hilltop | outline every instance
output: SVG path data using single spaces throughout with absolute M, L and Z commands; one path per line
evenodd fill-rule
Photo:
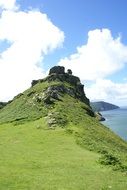
M 83 85 L 81 83 L 79 78 L 75 76 L 73 76 L 71 71 L 69 70 L 66 74 L 64 67 L 57 66 L 50 69 L 49 75 L 46 78 L 37 80 L 33 80 L 30 88 L 23 93 L 18 94 L 16 97 L 5 106 L 3 108 L 0 112 L 0 123 L 13 122 L 17 122 L 17 123 L 34 120 L 38 119 L 42 117 L 56 117 L 62 114 L 61 119 L 56 122 L 62 121 L 62 119 L 68 123 L 70 118 L 67 118 L 67 114 L 61 112 L 57 107 L 66 107 L 70 112 L 72 107 L 68 107 L 71 102 L 73 102 L 75 107 L 75 105 L 79 105 L 85 114 L 85 113 L 89 115 L 94 116 L 94 114 L 90 105 L 89 99 L 86 97 L 83 89 Z M 68 100 L 68 105 L 66 105 L 67 103 Z M 64 122 L 63 125 L 65 124 Z
M 64 67 L 57 66 L 50 69 L 49 74 L 46 78 L 32 81 L 30 88 L 16 96 L 13 100 L 8 102 L 0 111 L 0 150 L 1 154 L 0 177 L 0 189 L 4 190 L 8 189 L 12 190 L 21 189 L 38 189 L 55 190 L 59 189 L 68 190 L 86 189 L 89 190 L 108 189 L 111 187 L 115 190 L 126 190 L 127 186 L 126 182 L 127 162 L 127 143 L 115 134 L 108 128 L 102 125 L 96 118 L 94 112 L 91 107 L 89 99 L 86 96 L 83 87 L 84 87 L 79 78 L 73 75 L 71 70 L 65 71 Z

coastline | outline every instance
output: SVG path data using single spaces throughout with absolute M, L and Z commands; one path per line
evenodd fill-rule
M 118 135 L 122 138 L 127 141 L 127 106 L 123 107 L 121 107 L 117 109 L 106 111 L 101 112 L 102 115 L 105 119 L 105 121 L 101 121 L 102 124 L 108 127 Z

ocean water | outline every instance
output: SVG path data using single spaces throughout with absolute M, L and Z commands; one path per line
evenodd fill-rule
M 117 134 L 125 140 L 127 141 L 127 107 L 122 107 L 124 108 L 114 109 L 116 110 L 105 111 L 101 112 L 101 113 L 106 120 L 102 122 L 104 125 L 108 127 Z

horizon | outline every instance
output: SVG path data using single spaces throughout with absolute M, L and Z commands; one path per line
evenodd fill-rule
M 86 0 L 85 2 L 81 0 L 73 2 L 73 1 L 62 0 L 60 3 L 58 0 L 39 0 L 27 2 L 23 0 L 0 0 L 0 86 L 1 90 L 0 97 L 0 101 L 7 101 L 13 99 L 13 97 L 30 87 L 32 80 L 45 77 L 50 68 L 56 65 L 60 65 L 72 70 L 73 74 L 79 77 L 84 85 L 84 90 L 87 97 L 92 101 L 105 101 L 119 106 L 123 106 L 127 105 L 127 29 L 125 21 L 126 19 L 126 0 L 111 1 L 107 0 Z

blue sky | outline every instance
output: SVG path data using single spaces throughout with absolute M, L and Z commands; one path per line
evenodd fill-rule
M 9 0 L 8 1 L 0 0 L 0 71 L 0 86 L 1 88 L 0 101 L 7 101 L 17 94 L 29 87 L 32 79 L 39 78 L 43 78 L 46 74 L 49 68 L 55 65 L 62 65 L 67 68 L 71 68 L 74 74 L 80 77 L 85 86 L 84 88 L 86 94 L 90 100 L 102 100 L 121 105 L 127 105 L 127 35 L 126 14 L 127 0 L 121 0 L 57 0 Z
M 37 8 L 38 9 L 47 14 L 51 21 L 63 31 L 64 31 L 66 39 L 65 38 L 64 44 L 64 48 L 62 49 L 57 53 L 56 52 L 52 55 L 51 55 L 54 59 L 55 61 L 59 61 L 60 58 L 71 54 L 75 52 L 76 51 L 76 47 L 82 45 L 82 44 L 87 42 L 88 35 L 88 31 L 96 29 L 108 28 L 111 30 L 112 34 L 115 38 L 119 34 L 123 35 L 122 36 L 122 41 L 127 44 L 127 34 L 126 15 L 127 1 L 125 0 L 69 0 L 35 0 L 28 1 L 20 0 L 18 1 L 23 10 L 28 8 L 29 7 Z M 50 67 L 50 65 L 46 65 L 46 67 Z M 55 58 L 58 57 L 57 59 Z

